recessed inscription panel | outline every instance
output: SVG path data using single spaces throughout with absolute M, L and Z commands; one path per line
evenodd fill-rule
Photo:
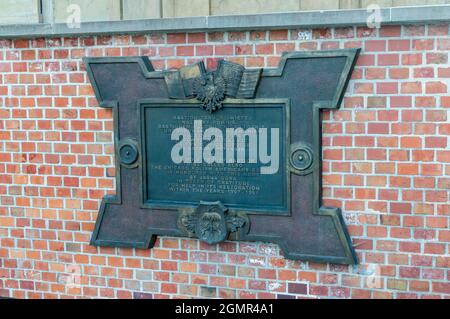
M 269 101 L 228 101 L 220 111 L 213 113 L 204 112 L 197 103 L 168 101 L 168 103 L 146 101 L 141 103 L 141 114 L 143 121 L 142 130 L 144 153 L 144 205 L 155 208 L 165 208 L 173 206 L 197 206 L 200 201 L 219 201 L 232 210 L 259 213 L 282 215 L 288 215 L 289 198 L 286 148 L 288 137 L 288 103 L 282 100 L 267 102 Z

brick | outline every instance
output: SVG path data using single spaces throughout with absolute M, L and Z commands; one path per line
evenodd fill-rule
M 427 148 L 443 148 L 447 147 L 447 141 L 445 137 L 429 137 L 425 138 L 425 144 Z
M 402 26 L 404 35 L 415 37 L 416 36 L 424 36 L 425 34 L 425 26 L 416 26 L 413 25 L 409 26 Z
M 366 54 L 362 54 L 359 58 L 357 62 L 357 66 L 371 66 L 375 65 L 375 55 Z
M 369 237 L 376 238 L 383 238 L 387 236 L 387 228 L 383 227 L 372 226 L 367 228 L 367 234 Z
M 416 107 L 434 107 L 436 104 L 436 99 L 435 97 L 419 96 L 421 97 L 416 97 L 415 100 Z
M 387 283 L 387 287 L 388 289 L 399 290 L 403 290 L 403 291 L 407 289 L 407 281 L 403 280 L 400 280 L 388 279 Z
M 385 123 L 369 123 L 368 126 L 368 133 L 371 134 L 389 134 L 389 125 Z
M 434 292 L 448 294 L 450 293 L 450 284 L 448 283 L 440 282 L 436 282 L 432 284 L 432 291 Z
M 396 39 L 398 40 L 389 40 L 388 43 L 388 50 L 391 51 L 409 51 L 411 47 L 411 40 L 402 40 Z
M 235 54 L 238 55 L 249 55 L 253 54 L 253 46 L 251 45 L 236 45 L 235 48 Z
M 448 54 L 446 53 L 427 53 L 426 56 L 426 60 L 427 64 L 447 64 L 448 62 Z
M 401 147 L 406 148 L 421 148 L 422 146 L 422 138 L 418 137 L 405 137 L 401 138 Z
M 372 97 L 368 97 L 367 100 L 367 107 L 381 108 L 385 108 L 386 106 L 386 97 L 374 96 Z
M 332 37 L 332 32 L 330 28 L 321 28 L 317 29 L 314 29 L 313 32 L 313 39 L 328 39 Z
M 365 51 L 368 52 L 382 52 L 386 51 L 387 43 L 385 40 L 369 40 L 365 41 Z
M 276 30 L 274 31 L 270 31 L 269 34 L 269 40 L 274 41 L 287 40 L 288 38 L 288 31 L 286 30 Z
M 392 68 L 390 69 L 389 70 L 389 78 L 394 79 L 408 79 L 410 75 L 410 73 L 409 69 L 405 68 Z
M 380 30 L 380 37 L 399 37 L 401 34 L 401 27 L 399 26 L 383 26 Z
M 173 34 L 167 34 L 167 43 L 170 44 L 181 44 L 186 43 L 187 38 L 185 33 L 177 33 Z
M 177 49 L 176 54 L 179 56 L 193 56 L 194 54 L 194 46 L 178 46 Z
M 308 288 L 307 284 L 297 283 L 289 283 L 288 286 L 288 292 L 294 294 L 300 294 L 304 295 L 307 294 L 308 290 Z
M 382 68 L 368 68 L 367 70 L 366 68 L 365 78 L 369 80 L 378 79 L 385 79 L 386 77 L 386 70 Z
M 292 270 L 279 270 L 278 273 L 278 279 L 280 280 L 291 281 L 295 281 L 297 278 L 296 272 Z
M 420 68 L 414 69 L 414 77 L 419 78 L 433 78 L 434 76 L 434 69 L 430 67 L 422 67 L 424 68 Z
M 215 55 L 232 55 L 234 51 L 233 50 L 233 46 L 231 45 L 216 45 L 215 48 Z
M 201 32 L 199 33 L 188 33 L 187 36 L 188 37 L 187 42 L 190 43 L 202 43 L 206 42 L 206 34 Z
M 393 82 L 391 83 L 378 83 L 377 86 L 377 94 L 397 94 L 398 92 L 398 83 Z M 367 92 L 370 93 L 372 92 Z
M 403 94 L 418 94 L 422 93 L 422 86 L 420 82 L 411 82 L 407 83 L 402 83 L 400 92 Z
M 423 55 L 420 53 L 416 53 L 414 54 L 403 54 L 402 57 L 402 65 L 418 65 L 422 64 L 422 59 Z
M 400 56 L 397 54 L 381 54 L 379 55 L 378 56 L 378 65 L 381 66 L 388 66 L 399 65 L 399 60 Z
M 441 82 L 429 82 L 427 83 L 426 84 L 426 93 L 428 94 L 432 94 L 447 93 L 447 86 L 445 83 Z
M 448 67 L 441 67 L 439 68 L 438 69 L 438 77 L 441 78 L 450 78 L 450 68 Z
M 390 211 L 391 213 L 402 214 L 410 214 L 411 212 L 411 204 L 407 203 L 397 203 L 393 202 L 390 206 Z

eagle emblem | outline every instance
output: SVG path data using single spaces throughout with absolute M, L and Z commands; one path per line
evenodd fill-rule
M 202 102 L 201 107 L 205 110 L 211 113 L 218 110 L 222 108 L 222 103 L 226 97 L 226 83 L 224 79 L 219 75 L 215 72 L 207 72 L 199 77 L 195 78 L 193 84 L 193 91 L 194 95 L 198 100 Z

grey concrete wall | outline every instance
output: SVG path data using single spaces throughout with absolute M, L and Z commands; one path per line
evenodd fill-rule
M 110 21 L 121 20 L 121 0 L 94 0 L 96 1 L 88 0 L 53 0 L 53 6 L 54 22 L 60 23 L 65 22 L 73 15 L 77 14 L 76 6 L 79 6 L 79 11 L 81 22 L 94 21 Z
M 162 6 L 163 17 L 169 18 L 174 17 L 182 17 L 207 16 L 211 14 L 210 9 L 210 0 L 188 0 L 190 1 L 182 0 L 162 0 L 161 4 Z
M 0 0 L 0 24 L 15 24 L 38 23 L 40 20 L 39 0 Z
M 156 18 L 160 18 L 162 13 L 161 2 L 160 0 L 127 0 L 123 2 L 123 20 L 143 19 Z
M 285 0 L 281 1 L 265 0 L 246 0 L 242 1 L 230 0 L 210 0 L 211 8 L 211 15 L 221 15 L 244 14 L 263 13 L 296 11 L 300 10 L 300 4 L 299 0 Z

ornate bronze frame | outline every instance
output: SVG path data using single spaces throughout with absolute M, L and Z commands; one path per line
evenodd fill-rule
M 291 153 L 300 154 L 302 159 L 312 157 L 312 163 L 294 162 L 288 160 L 289 172 L 294 179 L 289 182 L 294 205 L 289 216 L 277 216 L 239 212 L 242 218 L 247 218 L 245 225 L 231 232 L 227 239 L 234 240 L 274 242 L 281 247 L 286 258 L 348 264 L 358 263 L 340 208 L 322 206 L 321 183 L 321 130 L 320 109 L 339 109 L 359 53 L 359 49 L 309 52 L 295 52 L 284 54 L 278 68 L 263 70 L 255 99 L 289 99 L 291 104 Z M 135 196 L 142 196 L 142 139 L 138 117 L 134 119 L 126 113 L 139 114 L 140 109 L 138 101 L 152 99 L 163 100 L 167 103 L 177 103 L 177 100 L 170 100 L 165 78 L 170 71 L 155 72 L 147 57 L 125 57 L 121 58 L 84 58 L 86 69 L 101 107 L 112 108 L 113 112 L 117 196 L 104 196 L 90 244 L 98 246 L 153 248 L 157 235 L 178 236 L 196 236 L 180 227 L 180 215 L 194 213 L 194 207 L 184 207 L 177 211 L 147 207 Z M 119 151 L 126 143 L 133 145 L 125 150 L 130 158 L 125 163 L 121 162 Z M 292 77 L 306 72 L 307 79 L 299 79 L 305 88 L 293 83 Z M 304 116 L 309 116 L 303 126 L 298 126 L 299 112 L 304 112 Z M 320 84 L 322 91 L 311 92 L 311 88 Z M 132 164 L 134 148 L 138 152 L 136 160 Z M 123 116 L 130 123 L 126 125 L 120 122 Z M 138 184 L 141 190 L 127 189 Z M 184 99 L 182 103 L 199 103 Z M 311 100 L 316 95 L 321 98 Z

